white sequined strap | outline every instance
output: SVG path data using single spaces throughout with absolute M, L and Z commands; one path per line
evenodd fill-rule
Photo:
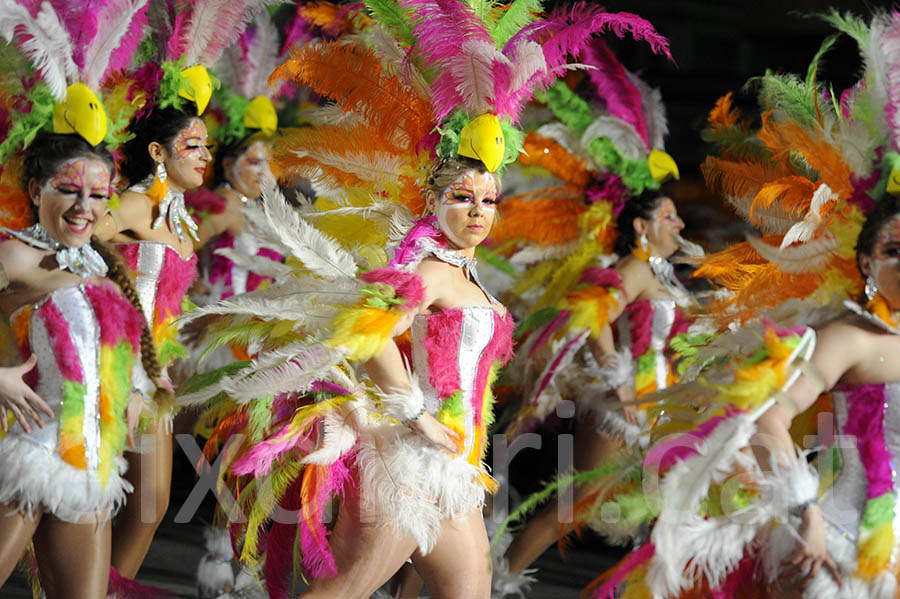
M 398 393 L 387 393 L 379 390 L 378 395 L 385 413 L 389 416 L 406 424 L 413 422 L 423 415 L 425 408 L 425 400 L 424 395 L 419 386 L 416 377 L 412 376 L 410 379 L 410 387 L 407 391 L 403 391 Z

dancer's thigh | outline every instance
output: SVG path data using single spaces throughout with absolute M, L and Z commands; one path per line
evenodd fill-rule
M 41 510 L 37 509 L 33 519 L 13 506 L 0 503 L 0 588 L 5 583 L 23 554 L 41 519 Z
M 417 553 L 413 559 L 417 569 L 422 575 L 428 587 L 430 596 L 436 599 L 487 599 L 490 595 L 490 549 L 483 518 L 479 510 L 475 510 L 460 518 L 443 521 L 438 541 L 433 550 L 427 555 L 423 556 Z
M 78 589 L 79 599 L 102 599 L 106 597 L 110 564 L 111 528 L 109 520 L 100 521 L 96 518 L 87 518 L 78 523 L 65 522 L 45 514 L 34 536 L 35 549 L 42 583 L 49 599 L 60 599 L 72 597 L 72 589 Z

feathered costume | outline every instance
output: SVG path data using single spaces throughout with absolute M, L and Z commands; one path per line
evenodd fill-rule
M 735 292 L 722 302 L 722 322 L 741 321 L 784 303 L 775 315 L 809 321 L 823 318 L 809 309 L 825 307 L 833 319 L 838 302 L 880 327 L 895 333 L 884 300 L 874 293 L 866 308 L 851 301 L 862 289 L 854 248 L 864 216 L 890 185 L 896 170 L 897 127 L 892 119 L 897 101 L 894 49 L 900 36 L 900 13 L 879 13 L 868 26 L 858 18 L 833 12 L 823 18 L 858 42 L 866 64 L 861 82 L 838 98 L 815 80 L 819 60 L 836 38 L 827 38 L 804 80 L 788 75 L 766 75 L 760 79 L 761 127 L 755 131 L 730 104 L 730 95 L 720 99 L 710 116 L 709 136 L 719 142 L 723 155 L 706 159 L 707 180 L 718 185 L 729 202 L 767 234 L 705 259 L 698 272 L 721 280 Z M 628 597 L 756 597 L 783 573 L 781 561 L 795 550 L 801 509 L 820 495 L 820 481 L 802 453 L 767 473 L 740 452 L 755 430 L 755 419 L 783 396 L 774 391 L 788 388 L 792 379 L 777 369 L 811 354 L 813 333 L 805 330 L 798 349 L 777 348 L 792 337 L 770 323 L 763 338 L 767 350 L 741 362 L 732 359 L 759 334 L 752 325 L 724 335 L 695 354 L 695 366 L 714 365 L 700 381 L 662 393 L 659 409 L 671 418 L 654 431 L 655 437 L 675 433 L 652 448 L 644 461 L 661 469 L 656 517 L 650 541 L 599 580 L 593 596 L 612 597 L 617 587 Z M 843 574 L 843 587 L 823 569 L 803 591 L 803 598 L 884 598 L 897 596 L 896 560 L 900 547 L 895 531 L 897 496 L 891 466 L 900 448 L 896 436 L 896 384 L 842 386 L 831 393 L 838 434 L 855 441 L 838 449 L 840 468 L 821 499 L 828 552 Z M 739 385 L 730 389 L 715 380 L 725 372 Z M 699 400 L 700 412 L 683 408 Z M 774 373 L 759 369 L 768 363 L 776 367 Z
M 22 306 L 11 317 L 12 332 L 23 359 L 34 353 L 38 363 L 25 379 L 54 412 L 54 418 L 26 433 L 19 422 L 13 422 L 8 433 L 0 433 L 0 503 L 14 505 L 30 513 L 38 507 L 62 520 L 74 522 L 85 516 L 109 518 L 124 501 L 130 486 L 121 476 L 126 466 L 121 456 L 128 433 L 125 412 L 133 388 L 148 396 L 154 390 L 140 363 L 141 316 L 113 283 L 89 283 L 91 275 L 104 275 L 107 266 L 93 250 L 66 247 L 53 240 L 39 224 L 34 225 L 31 204 L 20 188 L 22 151 L 40 130 L 82 135 L 90 144 L 116 140 L 117 123 L 111 123 L 93 92 L 111 69 L 126 64 L 143 31 L 146 1 L 107 2 L 85 15 L 76 10 L 57 10 L 49 3 L 4 1 L 0 6 L 0 35 L 15 43 L 34 69 L 5 74 L 3 88 L 8 93 L 27 82 L 14 96 L 16 110 L 4 115 L 4 137 L 0 150 L 4 158 L 15 152 L 3 167 L 1 218 L 6 238 L 14 237 L 41 249 L 56 249 L 60 267 L 81 275 L 85 282 L 58 288 L 36 303 Z
M 204 67 L 215 62 L 226 48 L 233 44 L 256 12 L 263 9 L 266 1 L 225 3 L 203 0 L 192 0 L 174 4 L 168 1 L 155 4 L 150 12 L 152 31 L 149 40 L 157 42 L 155 55 L 143 57 L 144 63 L 130 73 L 119 75 L 110 82 L 109 94 L 129 104 L 135 119 L 144 118 L 154 106 L 182 108 L 188 99 L 201 115 L 210 99 L 214 85 Z M 184 259 L 175 248 L 163 242 L 140 240 L 115 244 L 128 266 L 135 273 L 136 285 L 154 340 L 165 381 L 169 382 L 167 370 L 177 358 L 187 358 L 187 350 L 178 339 L 178 326 L 174 323 L 183 313 L 187 292 L 197 275 L 197 257 L 193 254 Z M 143 181 L 130 183 L 130 189 L 147 194 L 157 205 L 158 215 L 152 224 L 155 229 L 166 223 L 172 232 L 182 240 L 195 235 L 197 224 L 187 211 L 182 193 L 169 186 L 157 171 Z M 159 406 L 158 418 L 171 418 L 173 406 Z
M 206 417 L 220 421 L 206 449 L 212 453 L 235 432 L 248 435 L 241 442 L 225 445 L 224 483 L 240 493 L 240 508 L 250 515 L 246 525 L 234 525 L 245 561 L 254 562 L 265 538 L 265 578 L 271 594 L 281 597 L 295 562 L 311 577 L 336 574 L 322 517 L 329 498 L 357 483 L 366 509 L 375 511 L 379 521 L 414 537 L 423 553 L 432 548 L 440 520 L 478 509 L 494 484 L 481 461 L 492 416 L 490 382 L 510 353 L 511 319 L 494 306 L 468 306 L 415 315 L 411 330 L 412 389 L 406 395 L 383 395 L 351 365 L 379 355 L 402 317 L 418 313 L 425 292 L 415 269 L 426 256 L 458 266 L 477 285 L 473 264 L 451 248 L 433 217 L 412 220 L 425 206 L 421 191 L 425 168 L 437 157 L 463 155 L 479 159 L 492 171 L 517 157 L 522 137 L 512 125 L 535 87 L 551 84 L 571 55 L 577 58 L 592 34 L 605 29 L 655 36 L 644 20 L 579 4 L 538 20 L 539 3 L 519 0 L 505 10 L 488 2 L 406 0 L 402 3 L 374 1 L 367 5 L 377 21 L 357 36 L 299 46 L 272 77 L 306 84 L 335 103 L 313 115 L 318 126 L 286 133 L 275 153 L 272 169 L 281 177 L 307 176 L 336 208 L 298 217 L 272 192 L 265 193 L 264 212 L 271 231 L 261 244 L 285 247 L 304 268 L 278 277 L 269 289 L 234 298 L 197 312 L 227 314 L 216 344 L 242 339 L 261 346 L 258 358 L 193 380 L 181 401 L 210 404 Z M 421 414 L 424 409 L 461 434 L 462 444 L 456 456 L 439 450 L 398 424 Z M 276 507 L 301 510 L 301 521 L 267 523 Z M 326 234 L 340 232 L 343 246 Z

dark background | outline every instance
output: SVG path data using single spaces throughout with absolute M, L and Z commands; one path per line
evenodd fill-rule
M 701 134 L 709 111 L 719 97 L 732 90 L 736 105 L 749 115 L 758 117 L 755 90 L 743 88 L 750 78 L 764 74 L 767 69 L 804 76 L 811 60 L 823 41 L 834 29 L 814 16 L 833 7 L 842 12 L 850 11 L 868 20 L 874 11 L 895 8 L 894 2 L 792 0 L 788 1 L 764 0 L 739 2 L 734 0 L 614 0 L 603 4 L 609 11 L 634 13 L 650 21 L 660 33 L 668 37 L 674 62 L 652 54 L 648 45 L 629 38 L 620 40 L 610 33 L 604 38 L 626 67 L 660 90 L 667 109 L 669 131 L 665 149 L 676 159 L 682 176 L 681 181 L 666 188 L 673 197 L 687 225 L 685 235 L 702 243 L 710 250 L 741 236 L 744 230 L 729 210 L 705 188 L 700 170 L 703 159 L 715 149 L 701 139 Z M 818 79 L 833 86 L 836 95 L 856 82 L 862 66 L 857 44 L 847 36 L 841 36 L 820 64 Z

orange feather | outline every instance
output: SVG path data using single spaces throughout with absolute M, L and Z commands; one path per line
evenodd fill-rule
M 590 174 L 587 169 L 587 162 L 576 157 L 554 140 L 543 137 L 531 131 L 526 137 L 523 147 L 523 152 L 519 156 L 519 162 L 526 166 L 537 166 L 545 169 L 568 184 L 583 188 L 587 186 L 590 180 Z
M 573 241 L 577 238 L 579 218 L 586 210 L 582 190 L 569 186 L 550 188 L 516 195 L 503 200 L 501 217 L 491 236 L 492 242 L 501 243 L 509 240 L 520 239 L 541 246 L 552 246 Z

